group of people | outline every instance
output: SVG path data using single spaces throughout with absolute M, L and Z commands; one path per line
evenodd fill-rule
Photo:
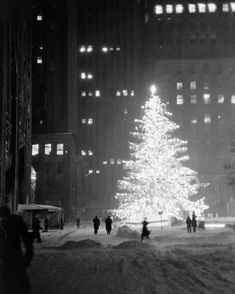
M 197 218 L 195 212 L 192 213 L 192 218 L 190 218 L 190 216 L 187 217 L 186 222 L 187 229 L 187 233 L 196 232 L 197 224 Z
M 112 229 L 112 220 L 110 216 L 107 216 L 107 218 L 105 218 L 105 225 L 106 231 L 108 235 L 111 233 Z M 98 233 L 99 229 L 101 223 L 99 217 L 97 216 L 95 216 L 93 220 L 93 224 L 94 232 L 95 235 Z M 79 217 L 77 217 L 76 221 L 76 225 L 79 230 L 80 226 L 81 221 Z

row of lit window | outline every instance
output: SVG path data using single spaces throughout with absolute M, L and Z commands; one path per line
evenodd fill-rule
M 83 79 L 93 79 L 93 74 L 89 73 L 82 72 L 80 75 L 80 78 Z
M 113 46 L 107 47 L 109 46 L 102 46 L 100 50 L 105 53 L 109 52 L 110 51 L 119 51 L 121 50 L 119 46 Z M 90 53 L 94 51 L 94 49 L 92 45 L 86 45 L 88 46 L 82 45 L 79 49 L 80 53 Z
M 103 165 L 108 165 L 109 164 L 114 165 L 116 163 L 117 165 L 121 165 L 122 164 L 122 160 L 120 159 L 116 159 L 116 162 L 115 160 L 115 159 L 111 158 L 108 162 L 108 160 L 103 161 Z
M 203 100 L 204 104 L 211 104 L 211 95 L 209 93 L 205 93 L 204 95 L 203 93 Z M 184 99 L 183 95 L 177 95 L 176 98 L 176 102 L 179 106 L 180 105 L 184 104 Z M 222 104 L 224 103 L 225 99 L 223 94 L 219 94 L 217 97 L 217 103 Z M 196 104 L 198 100 L 197 97 L 198 99 L 197 95 L 191 95 L 190 98 L 190 103 L 192 104 Z M 235 95 L 232 95 L 231 98 L 231 103 L 234 104 L 235 104 Z
M 98 90 L 94 90 L 96 91 L 83 91 L 81 92 L 81 96 L 84 97 L 88 96 L 93 97 L 91 96 L 99 97 L 101 96 L 101 92 Z M 134 90 L 129 90 L 131 91 L 125 90 L 119 90 L 117 91 L 116 92 L 116 96 L 133 96 L 135 95 Z
M 100 91 L 98 90 L 94 90 L 96 91 L 82 91 L 81 94 L 82 97 L 90 96 L 91 98 L 91 96 L 100 97 L 101 95 Z
M 63 155 L 64 153 L 64 144 L 62 143 L 58 143 L 60 144 L 56 144 L 56 154 L 59 155 Z M 46 155 L 50 155 L 52 151 L 52 144 L 49 143 L 44 145 L 44 154 Z M 33 144 L 32 147 L 32 155 L 34 156 L 38 154 L 39 154 L 39 144 Z
M 170 14 L 174 13 L 181 14 L 186 10 L 186 8 L 189 13 L 195 13 L 199 12 L 200 13 L 205 13 L 210 12 L 208 13 L 213 13 L 217 11 L 217 5 L 214 3 L 200 3 L 194 4 L 196 3 L 189 3 L 191 4 L 187 4 L 187 8 L 182 4 L 178 4 L 174 5 L 170 4 L 162 5 L 156 5 L 155 8 L 155 12 L 158 16 L 164 13 Z M 231 2 L 229 3 L 223 3 L 222 6 L 222 11 L 224 12 L 228 12 L 230 11 L 235 12 L 235 2 Z
M 204 116 L 203 120 L 205 124 L 211 123 L 211 115 L 209 113 L 205 113 Z M 197 124 L 198 122 L 197 116 L 193 116 L 191 119 L 191 124 Z M 221 118 L 220 114 L 219 116 L 218 114 L 217 118 L 219 122 L 222 121 Z
M 81 122 L 82 124 L 86 124 L 90 125 L 93 124 L 93 118 L 89 118 L 85 119 L 87 118 L 82 118 Z
M 190 84 L 190 88 L 191 90 L 195 90 L 197 89 L 197 85 L 196 81 L 191 81 Z M 179 90 L 183 90 L 183 83 L 181 82 L 177 82 L 176 85 L 176 89 Z M 205 90 L 209 90 L 209 88 L 208 84 L 207 84 L 203 86 L 204 91 Z
M 91 150 L 86 150 L 88 151 L 84 150 L 81 150 L 81 155 L 84 156 L 93 156 L 93 151 Z

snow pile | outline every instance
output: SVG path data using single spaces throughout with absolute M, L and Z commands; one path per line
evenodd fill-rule
M 129 228 L 129 227 L 125 225 L 123 226 L 118 228 L 116 236 L 119 237 L 125 238 L 138 239 L 140 238 L 140 236 L 138 232 Z
M 150 247 L 151 246 L 147 243 L 145 243 L 138 241 L 125 241 L 127 242 L 123 242 L 118 245 L 113 247 L 113 248 L 118 249 L 126 249 L 137 248 L 141 248 L 145 249 Z
M 100 248 L 102 247 L 101 243 L 88 239 L 83 240 L 78 242 L 70 241 L 65 242 L 64 244 L 59 247 L 60 249 L 69 250 L 73 249 L 90 248 Z

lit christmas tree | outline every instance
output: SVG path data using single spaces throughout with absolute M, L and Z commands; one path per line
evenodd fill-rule
M 207 207 L 204 203 L 204 199 L 193 201 L 189 199 L 197 193 L 199 188 L 206 185 L 200 183 L 195 171 L 183 165 L 183 162 L 189 159 L 187 152 L 187 142 L 174 137 L 173 133 L 180 127 L 170 120 L 171 113 L 168 112 L 165 104 L 161 102 L 160 98 L 153 94 L 142 108 L 143 112 L 143 116 L 141 120 L 135 120 L 136 124 L 135 131 L 131 133 L 133 140 L 129 145 L 131 160 L 124 162 L 125 175 L 122 180 L 118 181 L 118 192 L 115 197 L 119 200 L 119 208 L 113 211 L 115 215 L 121 219 L 135 222 L 143 220 L 147 216 L 149 220 L 158 218 L 162 212 L 165 219 L 171 216 L 181 217 L 185 212 L 190 213 L 193 211 L 199 216 Z

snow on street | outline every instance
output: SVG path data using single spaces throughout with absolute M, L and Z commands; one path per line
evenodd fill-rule
M 158 293 L 165 294 L 202 293 L 235 294 L 235 230 L 228 228 L 218 228 L 202 230 L 188 235 L 184 226 L 174 227 L 166 227 L 162 230 L 158 227 L 151 228 L 151 239 L 140 243 L 139 239 L 116 237 L 117 229 L 112 230 L 111 235 L 107 235 L 102 225 L 98 235 L 93 235 L 93 227 L 83 224 L 80 229 L 70 226 L 65 227 L 64 231 L 51 231 L 42 234 L 43 245 L 35 243 L 35 255 L 32 264 L 28 270 L 34 294 L 134 294 L 153 294 Z M 140 232 L 139 227 L 136 231 Z

